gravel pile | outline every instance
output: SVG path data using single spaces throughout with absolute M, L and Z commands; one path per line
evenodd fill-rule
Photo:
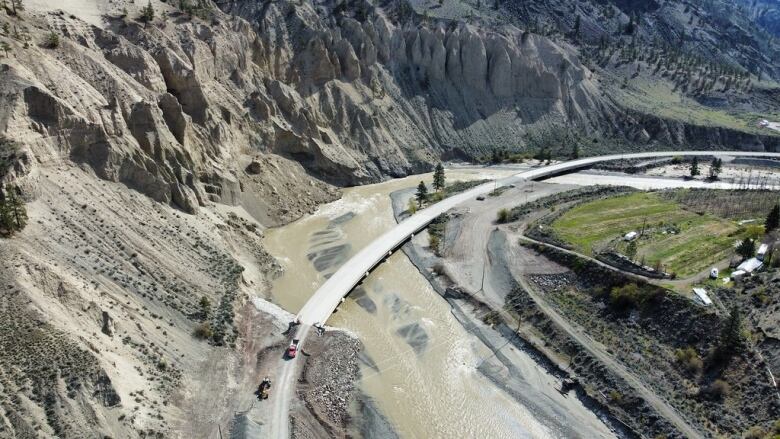
M 305 351 L 309 355 L 306 359 L 299 394 L 308 409 L 321 424 L 328 430 L 332 432 L 344 431 L 350 419 L 349 412 L 349 407 L 355 395 L 355 383 L 359 376 L 358 355 L 362 348 L 360 341 L 338 331 L 328 331 L 321 337 L 313 336 L 307 340 Z

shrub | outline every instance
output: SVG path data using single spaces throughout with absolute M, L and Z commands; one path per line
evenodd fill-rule
M 47 37 L 46 42 L 48 47 L 53 49 L 59 47 L 60 43 L 60 39 L 58 34 L 52 30 Z
M 622 402 L 623 396 L 621 393 L 616 390 L 611 390 L 609 393 L 609 398 L 612 402 L 620 404 Z
M 429 233 L 429 246 L 432 251 L 438 255 L 440 251 L 440 239 L 438 235 Z
M 497 222 L 502 224 L 508 222 L 510 216 L 510 212 L 507 208 L 503 208 L 498 211 L 497 216 Z
M 416 213 L 418 208 L 414 198 L 410 198 L 408 201 L 407 206 L 407 211 L 412 215 Z
M 674 353 L 676 360 L 687 372 L 695 374 L 700 373 L 703 368 L 703 363 L 699 355 L 693 347 L 688 347 L 683 349 L 677 349 Z
M 706 395 L 714 399 L 718 399 L 719 400 L 725 398 L 729 394 L 731 389 L 729 384 L 725 381 L 720 379 L 716 379 L 713 383 L 708 386 L 704 391 Z
M 661 289 L 648 285 L 641 286 L 634 283 L 629 283 L 624 285 L 611 288 L 609 297 L 610 303 L 616 310 L 626 310 L 638 307 L 656 299 L 663 294 Z
M 213 337 L 213 331 L 210 324 L 207 322 L 203 322 L 195 327 L 193 334 L 196 338 L 201 339 L 209 339 Z
M 766 437 L 767 433 L 759 426 L 753 426 L 745 432 L 742 436 L 743 439 L 761 439 Z

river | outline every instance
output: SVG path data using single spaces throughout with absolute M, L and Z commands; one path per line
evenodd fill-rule
M 492 352 L 464 329 L 451 314 L 449 305 L 438 295 L 402 252 L 397 252 L 373 272 L 329 321 L 328 325 L 347 329 L 357 335 L 365 345 L 366 361 L 362 367 L 361 390 L 371 398 L 402 438 L 462 437 L 478 438 L 557 437 L 556 430 L 536 419 L 528 409 L 500 390 L 477 370 L 476 366 Z M 273 282 L 272 295 L 275 302 L 292 312 L 297 312 L 323 281 L 360 248 L 395 225 L 389 194 L 394 191 L 415 186 L 422 179 L 431 184 L 430 174 L 409 177 L 377 184 L 344 189 L 342 199 L 322 206 L 313 214 L 286 226 L 267 231 L 265 242 L 268 251 L 277 257 L 284 269 L 284 274 Z M 460 168 L 447 171 L 448 181 L 506 177 L 517 172 L 519 168 Z M 559 382 L 528 357 L 522 370 L 547 393 L 553 392 Z

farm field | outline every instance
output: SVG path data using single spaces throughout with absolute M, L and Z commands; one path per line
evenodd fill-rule
M 624 255 L 629 245 L 622 238 L 627 232 L 644 230 L 637 242 L 635 260 L 681 277 L 687 277 L 707 269 L 713 264 L 733 255 L 734 243 L 751 232 L 747 228 L 741 227 L 735 222 L 707 213 L 692 212 L 676 201 L 656 193 L 640 192 L 631 194 L 588 202 L 573 208 L 554 221 L 552 226 L 558 238 L 573 245 L 576 250 L 589 255 L 613 248 Z

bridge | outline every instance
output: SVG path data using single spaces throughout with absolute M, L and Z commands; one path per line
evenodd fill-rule
M 780 153 L 736 151 L 672 151 L 668 152 L 651 152 L 609 155 L 579 159 L 533 169 L 493 182 L 486 183 L 447 198 L 416 213 L 376 239 L 352 257 L 318 288 L 296 316 L 303 325 L 324 324 L 344 298 L 379 264 L 416 233 L 423 229 L 438 216 L 466 201 L 481 195 L 485 195 L 497 188 L 515 183 L 544 178 L 588 167 L 601 162 L 629 159 L 659 158 L 679 156 L 689 157 L 695 156 L 780 158 Z

